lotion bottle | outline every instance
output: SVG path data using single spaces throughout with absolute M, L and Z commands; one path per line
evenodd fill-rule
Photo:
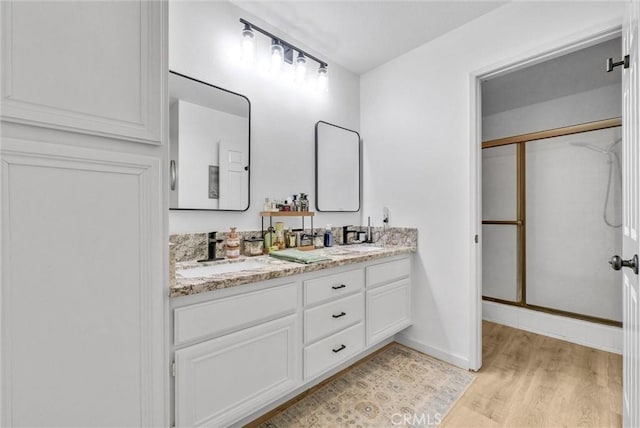
M 329 223 L 326 227 L 324 235 L 324 246 L 327 247 L 332 247 L 334 243 L 334 240 L 333 235 L 331 230 L 331 226 Z

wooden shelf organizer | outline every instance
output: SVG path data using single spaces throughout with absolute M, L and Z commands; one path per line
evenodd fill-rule
M 264 218 L 269 216 L 269 227 L 273 227 L 272 217 L 301 217 L 302 221 L 302 228 L 304 232 L 305 226 L 305 217 L 310 217 L 310 221 L 311 233 L 313 236 L 313 218 L 316 212 L 308 211 L 260 211 L 261 221 L 261 230 L 262 238 L 264 238 L 265 229 L 264 228 Z M 308 248 L 297 247 L 300 249 L 313 249 L 313 245 Z

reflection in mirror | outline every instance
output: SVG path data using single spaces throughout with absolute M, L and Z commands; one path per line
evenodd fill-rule
M 346 212 L 357 212 L 360 208 L 360 137 L 358 133 L 320 120 L 316 125 L 316 210 L 321 211 Z
M 172 71 L 169 74 L 170 131 L 170 209 L 223 210 L 246 210 L 249 206 L 250 105 L 246 97 Z

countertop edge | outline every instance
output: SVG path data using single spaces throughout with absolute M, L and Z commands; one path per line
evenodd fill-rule
M 187 279 L 177 278 L 175 286 L 170 287 L 169 297 L 174 298 L 234 287 L 246 284 L 264 281 L 328 269 L 390 257 L 398 255 L 416 253 L 417 247 L 395 246 L 387 247 L 380 251 L 364 253 L 342 254 L 338 260 L 331 260 L 309 264 L 301 264 L 293 262 L 284 262 L 277 264 L 279 268 L 266 271 L 258 270 L 251 270 L 236 272 L 231 276 L 213 275 L 209 278 Z

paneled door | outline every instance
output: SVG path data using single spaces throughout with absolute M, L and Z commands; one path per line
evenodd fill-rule
M 638 116 L 640 112 L 639 60 L 640 50 L 638 41 L 639 33 L 638 22 L 640 15 L 640 3 L 635 1 L 630 3 L 628 16 L 625 22 L 623 32 L 623 55 L 630 55 L 630 66 L 623 70 L 623 191 L 623 251 L 622 258 L 612 259 L 612 266 L 619 269 L 622 265 L 629 268 L 623 270 L 623 424 L 626 427 L 640 427 L 640 293 L 639 288 L 637 258 L 640 253 L 640 177 L 640 121 Z

